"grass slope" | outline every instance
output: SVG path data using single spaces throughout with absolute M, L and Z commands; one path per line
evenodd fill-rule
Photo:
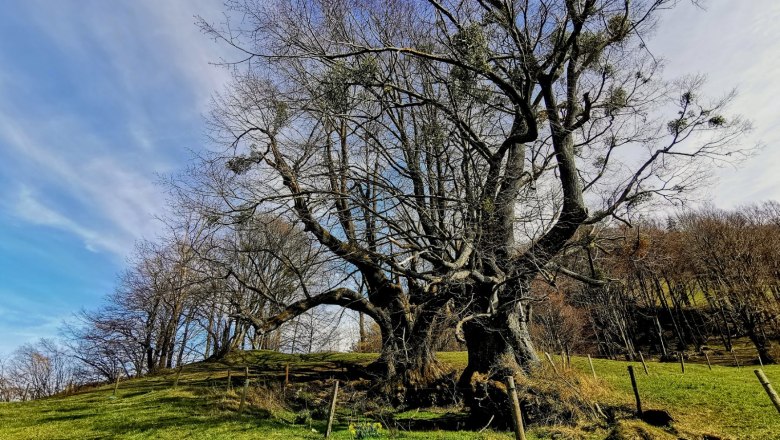
M 268 352 L 243 352 L 223 363 L 200 363 L 189 365 L 182 371 L 178 388 L 172 388 L 176 373 L 130 380 L 120 384 L 117 396 L 112 396 L 113 384 L 70 395 L 29 402 L 0 404 L 0 439 L 320 439 L 324 430 L 324 421 L 295 424 L 295 414 L 257 393 L 252 394 L 244 414 L 236 414 L 240 397 L 236 391 L 225 392 L 227 369 L 231 367 L 234 384 L 239 388 L 243 382 L 243 365 L 252 365 L 253 382 L 275 387 L 284 376 L 284 366 L 289 362 L 293 381 L 298 383 L 327 375 L 337 377 L 345 375 L 350 365 L 369 363 L 374 356 L 361 354 L 322 354 L 294 356 Z M 780 439 L 780 417 L 755 377 L 753 369 L 716 366 L 710 372 L 706 365 L 688 364 L 684 376 L 678 364 L 649 362 L 650 375 L 645 375 L 640 364 L 634 363 L 644 408 L 667 409 L 674 417 L 678 435 L 658 430 L 654 438 L 703 438 L 704 434 L 716 435 L 720 438 L 751 439 Z M 633 396 L 626 370 L 627 362 L 593 360 L 600 382 L 608 392 L 602 396 L 606 404 L 628 407 L 633 406 Z M 509 434 L 488 431 L 482 433 L 468 432 L 385 432 L 384 437 L 416 439 L 511 439 Z M 532 428 L 528 438 L 549 438 L 555 431 L 557 438 L 603 438 L 608 434 L 605 430 L 568 432 L 564 429 Z M 344 409 L 334 433 L 334 439 L 351 439 L 347 424 L 355 415 Z M 465 353 L 440 353 L 440 359 L 456 368 L 462 368 L 466 362 Z M 586 358 L 572 358 L 573 368 L 585 376 L 591 374 Z M 623 421 L 620 427 L 625 438 L 630 438 L 641 422 Z M 780 380 L 780 366 L 767 366 L 764 370 L 771 380 Z M 420 411 L 407 417 L 437 417 L 437 411 Z M 644 431 L 656 432 L 643 426 Z
M 780 439 L 780 415 L 774 407 L 754 374 L 752 366 L 742 368 L 713 366 L 711 372 L 705 364 L 686 364 L 686 373 L 682 374 L 679 364 L 648 362 L 649 375 L 645 375 L 640 363 L 633 364 L 644 409 L 664 409 L 670 412 L 676 421 L 675 425 L 703 433 L 713 434 L 724 438 L 753 439 Z M 611 396 L 617 401 L 633 405 L 633 394 L 626 367 L 629 363 L 604 360 L 594 360 L 594 366 L 601 378 L 616 391 Z M 780 381 L 780 366 L 774 365 L 763 368 L 769 379 Z M 581 371 L 589 370 L 586 359 L 573 359 L 572 363 Z

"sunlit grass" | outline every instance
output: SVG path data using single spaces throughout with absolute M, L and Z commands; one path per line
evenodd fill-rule
M 305 378 L 310 372 L 339 370 L 353 363 L 366 364 L 376 357 L 371 354 L 319 354 L 307 356 L 293 356 L 271 352 L 248 352 L 237 354 L 224 363 L 202 363 L 190 365 L 183 370 L 178 388 L 172 388 L 175 372 L 122 382 L 115 398 L 112 384 L 66 397 L 55 397 L 32 402 L 0 404 L 0 439 L 101 439 L 106 438 L 141 439 L 320 439 L 325 428 L 323 421 L 314 421 L 306 425 L 294 424 L 295 414 L 281 407 L 264 408 L 259 404 L 249 404 L 244 414 L 237 414 L 239 395 L 237 391 L 226 393 L 227 368 L 231 369 L 234 385 L 239 388 L 243 381 L 243 367 L 249 364 L 251 375 L 256 382 L 280 380 L 288 363 L 293 378 Z M 682 433 L 708 433 L 727 438 L 762 439 L 777 438 L 780 431 L 780 418 L 750 368 L 714 366 L 712 371 L 702 364 L 687 364 L 683 375 L 677 363 L 652 362 L 648 363 L 650 374 L 645 376 L 640 363 L 634 363 L 644 408 L 668 410 L 676 420 L 674 426 Z M 593 359 L 602 389 L 598 394 L 604 404 L 631 408 L 634 402 L 626 369 L 628 362 Z M 384 438 L 433 439 L 511 439 L 510 433 L 482 432 L 414 432 L 385 430 Z M 457 370 L 466 365 L 466 353 L 439 353 L 439 358 Z M 398 414 L 402 418 L 434 418 L 444 414 L 445 410 L 432 409 Z M 334 439 L 350 439 L 346 417 L 342 417 L 334 432 Z M 572 368 L 583 375 L 591 375 L 586 358 L 573 357 Z M 550 428 L 532 427 L 529 438 L 551 438 Z M 765 371 L 770 379 L 780 380 L 780 366 L 766 366 Z M 603 438 L 608 432 L 602 429 L 583 434 L 588 438 Z
M 687 363 L 684 375 L 678 363 L 648 362 L 649 376 L 645 374 L 640 362 L 633 363 L 644 408 L 664 409 L 670 412 L 680 426 L 686 426 L 706 433 L 723 434 L 746 439 L 765 439 L 780 438 L 780 415 L 774 407 L 753 372 L 755 367 L 737 368 L 733 367 L 713 366 L 711 372 L 707 365 Z M 629 363 L 604 360 L 593 360 L 599 378 L 616 390 L 611 396 L 617 401 L 632 405 L 634 401 L 627 369 Z M 769 379 L 780 381 L 780 366 L 773 365 L 763 368 Z M 583 372 L 590 372 L 587 359 L 575 358 L 571 361 L 576 368 Z

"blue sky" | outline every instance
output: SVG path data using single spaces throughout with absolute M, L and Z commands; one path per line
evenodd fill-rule
M 155 183 L 158 175 L 180 171 L 194 150 L 205 148 L 202 114 L 207 110 L 209 97 L 227 81 L 227 72 L 208 64 L 225 55 L 215 43 L 201 35 L 193 23 L 196 13 L 212 21 L 221 20 L 221 0 L 53 0 L 47 1 L 13 0 L 4 2 L 0 22 L 0 354 L 41 336 L 56 336 L 58 325 L 82 307 L 95 307 L 112 288 L 136 240 L 155 237 L 162 229 L 153 217 L 164 209 L 164 193 Z M 740 1 L 710 0 L 704 12 L 687 4 L 667 15 L 650 45 L 654 53 L 668 59 L 668 76 L 707 72 L 713 92 L 739 87 L 738 111 L 753 119 L 758 130 L 746 142 L 762 141 L 767 147 L 759 158 L 749 161 L 737 170 L 731 168 L 720 171 L 720 183 L 702 196 L 726 207 L 745 202 L 780 198 L 780 174 L 773 167 L 780 164 L 778 117 L 780 106 L 780 5 L 774 0 Z
M 94 307 L 112 288 L 137 238 L 153 238 L 161 228 L 153 217 L 164 209 L 164 193 L 155 183 L 159 175 L 177 171 L 204 142 L 202 117 L 210 96 L 226 79 L 226 72 L 207 63 L 219 60 L 219 48 L 194 27 L 195 13 L 218 21 L 222 4 L 215 1 L 24 1 L 5 2 L 0 17 L 0 336 L 0 354 L 38 336 L 54 336 L 60 323 L 82 307 Z

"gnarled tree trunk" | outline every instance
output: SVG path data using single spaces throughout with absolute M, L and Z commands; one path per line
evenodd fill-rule
M 506 390 L 503 384 L 507 376 L 512 376 L 519 372 L 529 373 L 539 362 L 539 358 L 534 348 L 529 329 L 530 309 L 518 305 L 488 317 L 474 319 L 464 324 L 463 332 L 468 352 L 468 363 L 458 382 L 458 386 L 470 411 L 470 415 L 475 425 L 483 424 L 492 417 L 494 426 L 505 427 L 511 423 L 511 414 L 506 403 Z
M 433 331 L 435 318 L 441 309 L 438 304 L 430 303 L 414 307 L 405 301 L 396 301 L 396 304 L 383 322 L 378 322 L 382 336 L 382 348 L 379 359 L 371 366 L 371 370 L 382 378 L 382 384 L 377 390 L 390 396 L 393 403 L 412 407 L 432 405 L 443 402 L 442 397 L 447 394 L 436 388 L 436 383 L 445 376 L 446 370 L 436 358 L 434 349 L 435 343 Z

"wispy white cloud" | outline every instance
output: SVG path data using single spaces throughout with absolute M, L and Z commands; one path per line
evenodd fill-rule
M 31 342 L 44 337 L 49 338 L 55 337 L 59 334 L 59 330 L 65 320 L 72 318 L 72 311 L 53 312 L 49 310 L 42 310 L 40 303 L 35 300 L 18 299 L 5 304 L 0 304 L 0 329 L 4 336 L 0 341 L 0 356 L 7 355 L 24 342 Z M 7 298 L 11 296 L 13 292 L 6 292 L 0 289 L 0 294 Z
M 17 119 L 13 125 L 0 110 L 0 139 L 13 149 L 16 157 L 14 174 L 20 187 L 11 208 L 14 215 L 33 224 L 49 226 L 71 233 L 83 239 L 87 247 L 94 250 L 108 251 L 120 258 L 127 254 L 136 239 L 153 236 L 157 226 L 152 216 L 165 208 L 161 189 L 153 185 L 154 171 L 161 169 L 150 159 L 145 170 L 136 170 L 121 163 L 107 154 L 100 152 L 97 145 L 82 144 L 85 148 L 68 144 L 67 139 L 83 139 L 76 125 L 59 126 L 57 132 L 64 137 L 58 138 L 48 130 L 33 130 Z M 40 203 L 40 194 L 48 194 L 47 200 L 56 208 Z
M 227 73 L 208 64 L 219 59 L 218 48 L 200 34 L 194 23 L 194 14 L 219 15 L 220 1 L 172 1 L 163 3 L 142 0 L 123 2 L 31 2 L 26 5 L 31 33 L 40 33 L 46 52 L 66 58 L 68 63 L 59 74 L 81 75 L 72 96 L 15 95 L 19 89 L 33 90 L 44 89 L 22 69 L 6 71 L 0 79 L 0 147 L 5 148 L 6 162 L 0 165 L 0 171 L 18 185 L 12 208 L 16 217 L 34 224 L 52 227 L 80 237 L 88 247 L 122 256 L 132 248 L 132 242 L 143 237 L 152 238 L 159 232 L 159 224 L 153 217 L 165 211 L 163 189 L 154 185 L 158 175 L 181 169 L 188 157 L 187 149 L 197 149 L 202 140 L 200 115 L 206 111 L 210 95 L 227 80 Z M 80 99 L 90 105 L 83 108 L 70 109 L 57 99 Z
M 738 169 L 728 167 L 718 172 L 719 184 L 709 190 L 710 199 L 719 206 L 728 207 L 750 202 L 772 199 L 780 200 L 780 175 L 774 169 L 776 164 L 780 164 L 780 149 L 774 148 L 780 141 L 780 133 L 776 122 L 780 109 L 780 81 L 776 80 L 780 73 L 780 5 L 776 0 L 755 0 L 748 2 L 736 2 L 728 0 L 711 0 L 704 3 L 706 9 L 700 9 L 688 2 L 682 2 L 679 7 L 666 13 L 650 46 L 654 52 L 668 60 L 666 72 L 671 76 L 702 73 L 708 76 L 707 93 L 718 96 L 736 88 L 739 95 L 733 104 L 733 110 L 753 121 L 755 131 L 740 142 L 746 146 L 760 143 L 766 146 L 756 157 L 747 161 Z
M 0 21 L 0 141 L 0 223 L 6 236 L 0 238 L 0 329 L 6 337 L 0 343 L 0 352 L 36 338 L 56 336 L 58 325 L 81 307 L 94 307 L 102 294 L 109 292 L 116 276 L 137 239 L 156 237 L 162 229 L 154 217 L 165 212 L 164 189 L 155 185 L 159 175 L 179 171 L 187 162 L 190 148 L 197 150 L 203 144 L 201 115 L 206 111 L 210 95 L 227 80 L 227 72 L 208 64 L 220 59 L 220 48 L 200 34 L 194 23 L 196 14 L 220 19 L 222 0 L 127 0 L 123 1 L 81 0 L 46 1 L 32 0 L 5 5 Z M 91 252 L 72 247 L 75 241 Z
M 106 250 L 120 255 L 127 250 L 123 242 L 111 240 L 111 237 L 80 225 L 64 215 L 45 205 L 37 199 L 29 188 L 22 187 L 14 204 L 14 212 L 20 218 L 33 224 L 53 227 L 74 234 L 82 239 L 89 250 L 93 252 L 100 250 Z

